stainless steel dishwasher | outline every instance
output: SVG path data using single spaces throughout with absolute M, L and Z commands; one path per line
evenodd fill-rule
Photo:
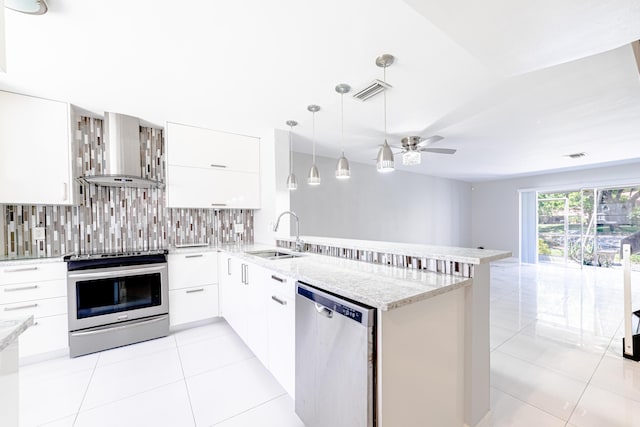
M 296 351 L 295 412 L 307 427 L 375 427 L 375 397 L 374 393 L 375 381 L 375 309 L 351 302 L 298 281 L 296 291 Z

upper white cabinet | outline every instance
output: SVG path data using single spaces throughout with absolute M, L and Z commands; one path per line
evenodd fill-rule
M 167 143 L 167 198 L 169 207 L 217 208 L 260 208 L 260 158 L 259 139 L 250 137 L 168 122 L 166 127 Z
M 73 203 L 72 196 L 73 171 L 71 159 L 71 137 L 70 104 L 0 91 L 0 181 L 0 203 L 61 205 Z

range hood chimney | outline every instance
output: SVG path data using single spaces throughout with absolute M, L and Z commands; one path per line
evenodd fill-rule
M 121 114 L 106 112 L 104 122 L 104 137 L 106 165 L 104 175 L 85 175 L 80 179 L 84 182 L 100 186 L 150 188 L 164 188 L 164 183 L 152 180 L 143 177 L 143 171 L 141 161 L 140 122 L 138 118 Z

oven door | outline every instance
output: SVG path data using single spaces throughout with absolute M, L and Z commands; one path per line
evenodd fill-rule
M 69 330 L 74 331 L 86 328 L 121 322 L 168 313 L 167 263 L 158 264 L 107 268 L 68 272 L 68 284 Z

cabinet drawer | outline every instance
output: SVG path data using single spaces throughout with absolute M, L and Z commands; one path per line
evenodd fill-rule
M 34 325 L 28 328 L 19 338 L 19 357 L 22 358 L 48 352 L 64 349 L 68 347 L 68 322 L 66 313 L 59 315 L 36 319 Z
M 268 271 L 267 275 L 269 279 L 267 279 L 269 291 L 273 295 L 285 297 L 290 300 L 294 300 L 295 296 L 295 280 L 287 276 L 274 272 Z
M 221 170 L 213 170 L 201 168 L 168 165 L 167 174 L 167 201 L 168 207 L 187 208 L 239 208 L 260 209 L 260 173 L 255 173 Z
M 178 289 L 190 287 L 215 284 L 218 282 L 217 273 L 217 252 L 196 252 L 187 254 L 170 254 L 168 257 L 168 271 L 169 289 Z
M 168 122 L 167 127 L 168 155 L 168 164 L 175 165 L 205 168 L 214 168 L 259 173 L 260 160 L 259 155 L 259 139 L 252 137 L 173 123 Z
M 28 301 L 8 304 L 4 304 L 0 305 L 0 316 L 6 317 L 27 316 L 32 315 L 37 319 L 42 317 L 58 315 L 67 313 L 67 297 L 59 297 L 57 298 L 51 298 L 32 301 Z
M 169 291 L 169 305 L 170 325 L 172 326 L 206 319 L 218 316 L 219 312 L 218 303 L 218 285 L 211 285 L 209 286 L 202 286 Z
M 66 297 L 67 293 L 67 283 L 66 279 L 53 280 L 37 282 L 21 283 L 0 286 L 0 304 L 9 304 L 48 298 L 61 297 Z
M 28 264 L 3 267 L 0 266 L 0 285 L 41 281 L 61 279 L 66 279 L 67 269 L 66 262 L 56 262 L 36 264 Z

